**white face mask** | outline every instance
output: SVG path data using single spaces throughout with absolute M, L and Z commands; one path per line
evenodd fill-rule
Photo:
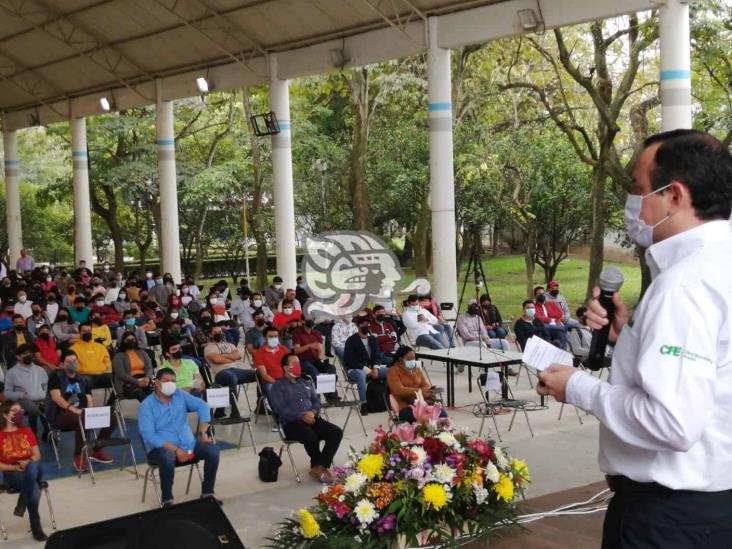
M 96 300 L 96 306 L 99 307 L 103 307 L 105 304 L 106 303 L 102 300 L 98 300 L 97 302 Z
M 28 298 L 24 295 L 20 296 L 19 295 L 18 299 L 20 303 L 25 303 L 27 299 Z
M 293 309 L 288 307 L 289 308 L 283 308 L 283 313 L 286 315 L 290 315 L 293 313 Z
M 218 298 L 210 298 L 210 300 L 209 300 L 212 305 L 217 304 L 218 304 Z
M 281 289 L 282 285 L 280 284 L 274 284 L 273 287 L 276 291 L 277 290 Z
M 279 346 L 279 341 L 278 337 L 268 337 L 267 340 L 268 346 L 271 348 L 275 348 Z
M 256 308 L 258 308 L 262 306 L 262 300 L 260 299 L 255 299 L 257 300 L 253 300 L 253 306 Z
M 179 313 L 175 312 L 171 312 L 170 315 L 171 318 L 173 319 L 177 319 L 179 317 Z
M 639 245 L 646 248 L 653 244 L 653 230 L 672 216 L 668 215 L 653 225 L 649 225 L 640 217 L 641 213 L 643 199 L 651 195 L 662 191 L 672 185 L 670 184 L 644 195 L 638 195 L 628 194 L 626 200 L 624 211 L 624 218 L 626 229 L 631 238 Z
M 161 391 L 164 395 L 169 397 L 173 395 L 176 391 L 176 383 L 172 381 L 167 381 L 169 382 L 165 382 L 161 383 Z

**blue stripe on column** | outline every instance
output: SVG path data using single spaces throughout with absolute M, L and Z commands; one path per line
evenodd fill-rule
M 280 121 L 278 122 L 280 130 L 290 130 L 291 128 L 291 124 L 288 122 L 284 122 Z
M 164 146 L 173 146 L 174 144 L 174 140 L 172 139 L 160 139 L 156 141 L 157 145 Z
M 660 80 L 665 81 L 663 80 L 691 79 L 691 70 L 670 70 L 668 71 L 662 71 L 660 74 Z
M 87 156 L 87 152 L 85 151 L 73 151 L 72 154 L 73 157 L 85 157 Z
M 4 160 L 4 164 L 7 166 L 19 165 L 19 160 L 7 159 L 9 160 Z
M 451 103 L 447 102 L 443 102 L 439 103 L 430 103 L 428 109 L 430 111 L 447 111 L 451 110 Z

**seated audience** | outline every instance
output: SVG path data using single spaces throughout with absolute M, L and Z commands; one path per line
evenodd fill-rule
M 279 420 L 286 438 L 301 442 L 310 458 L 310 477 L 322 482 L 330 482 L 334 479 L 329 469 L 342 439 L 343 433 L 339 427 L 325 420 L 320 417 L 320 399 L 312 383 L 301 378 L 301 370 L 298 357 L 293 353 L 287 353 L 281 360 L 281 368 L 284 374 L 273 386 L 269 394 L 269 401 Z M 320 449 L 320 441 L 325 441 L 324 448 Z
M 92 325 L 88 323 L 81 324 L 79 328 L 80 338 L 70 347 L 75 353 L 78 358 L 78 374 L 87 379 L 91 389 L 106 388 L 111 388 L 111 361 L 109 353 L 106 347 L 92 339 Z
M 343 361 L 345 346 L 347 339 L 357 332 L 358 328 L 353 322 L 350 315 L 344 315 L 332 326 L 331 337 L 332 348 L 339 360 Z
M 535 317 L 536 311 L 534 302 L 530 300 L 525 300 L 522 305 L 523 309 L 523 315 L 515 322 L 514 329 L 517 343 L 522 350 L 525 348 L 527 340 L 535 335 L 548 341 L 549 337 L 542 322 Z
M 14 313 L 22 316 L 24 320 L 32 316 L 32 307 L 34 302 L 30 299 L 29 299 L 25 290 L 21 290 L 17 292 L 15 305 L 14 306 Z
M 236 391 L 239 384 L 256 382 L 256 375 L 254 371 L 245 367 L 242 358 L 242 354 L 235 345 L 225 340 L 222 326 L 213 326 L 211 330 L 211 339 L 204 349 L 204 356 L 211 369 L 215 383 L 229 388 L 231 408 L 230 418 L 240 418 L 236 396 Z M 216 412 L 220 418 L 225 412 L 222 408 Z
M 507 332 L 503 325 L 502 317 L 497 307 L 493 304 L 489 295 L 485 294 L 480 296 L 480 306 L 488 335 L 491 338 L 506 339 Z
M 306 284 L 301 274 L 297 276 L 296 282 L 295 297 L 299 304 L 304 305 L 311 297 Z
M 557 303 L 546 300 L 544 287 L 538 286 L 534 289 L 536 314 L 536 318 L 544 324 L 545 331 L 554 339 L 558 338 L 562 349 L 566 349 L 567 339 L 567 328 L 563 321 L 564 313 L 561 308 Z
M 37 303 L 33 303 L 31 310 L 33 311 L 30 317 L 26 319 L 26 326 L 30 334 L 34 337 L 36 337 L 37 327 L 47 323 L 47 319 L 42 310 L 41 305 Z
M 170 507 L 173 502 L 172 490 L 176 464 L 184 464 L 196 459 L 204 460 L 204 476 L 202 484 L 201 497 L 214 497 L 214 488 L 219 462 L 219 448 L 211 440 L 207 433 L 210 420 L 210 411 L 207 403 L 183 391 L 177 391 L 175 372 L 168 368 L 161 368 L 155 376 L 154 393 L 147 397 L 140 406 L 138 424 L 148 455 L 148 459 L 158 464 L 163 507 Z M 188 412 L 196 412 L 198 419 L 198 432 L 195 438 L 192 432 L 188 420 Z
M 267 306 L 272 311 L 276 310 L 279 303 L 284 297 L 284 291 L 282 288 L 283 279 L 276 275 L 273 279 L 273 283 L 269 286 L 265 292 L 265 302 Z
M 86 306 L 86 301 L 84 297 L 80 296 L 75 298 L 74 302 L 74 306 L 68 311 L 73 321 L 79 325 L 88 321 L 91 312 L 90 308 Z
M 559 305 L 563 313 L 562 322 L 566 325 L 568 333 L 573 329 L 576 333 L 577 337 L 581 337 L 580 330 L 580 323 L 577 319 L 572 319 L 568 304 L 565 297 L 559 292 L 559 283 L 555 280 L 553 280 L 548 283 L 548 291 L 544 294 L 547 301 L 551 301 Z
M 432 326 L 439 332 L 442 333 L 445 339 L 450 343 L 452 343 L 453 334 L 451 325 L 444 320 L 439 304 L 431 295 L 428 294 L 423 296 L 418 296 L 418 302 L 421 308 L 423 309 L 433 316 L 438 322 Z
M 253 356 L 254 367 L 258 372 L 261 380 L 268 394 L 275 382 L 283 376 L 283 372 L 281 364 L 283 357 L 289 353 L 289 349 L 280 343 L 278 329 L 271 327 L 267 327 L 264 332 L 266 344 L 256 350 Z
M 109 325 L 104 323 L 100 313 L 93 311 L 90 317 L 90 321 L 92 328 L 92 340 L 99 343 L 109 350 L 113 347 L 112 334 Z
M 41 410 L 48 388 L 48 376 L 44 368 L 33 363 L 34 349 L 31 344 L 22 344 L 17 349 L 17 364 L 8 370 L 5 377 L 4 396 L 18 402 L 29 419 L 29 425 L 33 432 L 37 432 L 37 425 Z
M 247 352 L 251 355 L 264 344 L 264 331 L 267 326 L 263 311 L 257 309 L 253 316 L 254 325 L 245 332 L 245 344 Z
M 152 385 L 153 372 L 152 363 L 148 354 L 144 351 L 139 349 L 137 340 L 134 334 L 127 333 L 122 340 L 118 351 L 112 361 L 112 367 L 115 390 L 119 397 L 127 399 L 135 399 L 141 402 L 152 392 Z
M 91 314 L 98 313 L 102 321 L 102 323 L 106 325 L 111 325 L 115 327 L 119 322 L 122 316 L 111 306 L 106 304 L 104 294 L 98 293 L 93 298 L 93 304 L 91 308 Z
M 272 322 L 274 318 L 274 314 L 272 311 L 263 300 L 261 293 L 255 292 L 250 296 L 250 303 L 245 312 L 245 318 L 252 317 L 256 310 L 261 310 L 264 314 L 265 321 L 268 323 Z
M 56 339 L 62 347 L 65 345 L 67 346 L 79 340 L 79 333 L 77 325 L 70 316 L 68 309 L 61 307 L 59 310 L 52 328 L 53 334 Z
M 303 371 L 307 373 L 313 370 L 317 372 L 313 380 L 317 387 L 317 374 L 336 374 L 336 369 L 334 365 L 331 365 L 325 357 L 323 341 L 323 337 L 321 333 L 314 329 L 314 323 L 313 319 L 308 319 L 304 321 L 302 328 L 296 330 L 293 336 L 294 352 L 298 355 Z M 327 393 L 325 396 L 328 401 L 338 400 L 337 393 Z
M 285 293 L 285 297 L 279 301 L 277 309 L 278 311 L 282 311 L 286 301 L 290 302 L 295 311 L 302 311 L 302 307 L 301 303 L 297 300 L 296 295 L 296 291 L 293 289 L 287 289 Z
M 18 500 L 14 514 L 21 517 L 28 510 L 32 536 L 37 541 L 45 541 L 47 537 L 42 528 L 39 512 L 40 490 L 39 483 L 42 479 L 41 455 L 37 440 L 32 430 L 23 425 L 23 410 L 20 404 L 12 400 L 5 400 L 0 406 L 0 470 L 3 474 L 3 482 L 5 486 L 19 492 Z
M 74 468 L 81 473 L 87 470 L 87 465 L 81 456 L 83 441 L 79 419 L 84 408 L 93 407 L 92 388 L 87 379 L 77 375 L 78 366 L 76 352 L 69 350 L 62 354 L 61 361 L 62 368 L 52 373 L 48 381 L 48 393 L 45 406 L 47 418 L 51 426 L 62 431 L 75 431 L 75 444 L 73 462 Z M 112 463 L 112 458 L 100 450 L 89 453 L 89 459 L 101 463 Z M 115 415 L 111 413 L 111 422 L 110 427 L 101 430 L 97 438 L 101 440 L 110 438 L 116 425 Z
M 388 371 L 387 380 L 390 392 L 396 400 L 399 408 L 399 420 L 412 423 L 416 420 L 410 405 L 415 403 L 417 392 L 421 390 L 423 398 L 429 402 L 432 397 L 432 390 L 416 360 L 414 350 L 407 346 L 402 346 L 395 352 L 395 362 Z M 439 417 L 448 417 L 443 407 Z
M 415 295 L 410 295 L 407 300 L 407 306 L 402 315 L 402 321 L 411 340 L 418 346 L 424 346 L 430 349 L 448 349 L 448 342 L 441 331 L 437 329 L 439 322 L 437 318 L 419 305 L 418 297 Z
M 176 374 L 176 387 L 180 390 L 188 392 L 195 396 L 200 397 L 205 387 L 205 385 L 197 364 L 189 358 L 184 358 L 184 354 L 180 344 L 174 344 L 169 347 L 165 348 L 164 353 L 165 359 L 160 368 L 169 368 Z
M 154 285 L 148 289 L 149 292 L 149 296 L 153 297 L 154 301 L 159 305 L 165 307 L 171 294 L 170 288 L 164 284 L 164 279 L 162 274 L 155 274 Z
M 272 325 L 280 331 L 280 337 L 283 342 L 288 348 L 292 349 L 292 337 L 294 332 L 302 326 L 303 322 L 302 312 L 295 309 L 291 299 L 285 299 L 283 302 L 283 309 L 275 313 Z
M 50 293 L 46 295 L 46 299 L 44 315 L 46 318 L 50 326 L 54 323 L 60 307 L 55 294 Z
M 371 323 L 371 332 L 377 339 L 379 345 L 379 349 L 382 354 L 393 359 L 393 353 L 396 347 L 399 337 L 398 331 L 390 316 L 387 315 L 384 306 L 376 304 L 373 309 L 373 319 Z
M 52 335 L 49 325 L 42 325 L 38 328 L 37 335 L 34 344 L 36 349 L 34 359 L 35 363 L 43 367 L 48 374 L 59 368 L 60 358 L 60 349 L 57 347 L 56 342 Z
M 490 338 L 483 319 L 480 315 L 481 311 L 481 307 L 473 300 L 468 306 L 467 311 L 459 315 L 456 324 L 457 330 L 465 345 L 466 346 L 479 346 L 481 341 L 487 347 L 499 349 L 503 351 L 508 351 L 509 347 L 508 343 L 505 339 Z
M 380 368 L 376 366 L 385 366 L 392 362 L 380 352 L 377 340 L 370 332 L 370 319 L 364 315 L 355 320 L 358 329 L 357 333 L 348 338 L 345 346 L 343 363 L 349 380 L 356 382 L 361 406 L 361 414 L 365 415 L 369 412 L 366 403 L 366 388 L 367 378 L 374 379 L 386 379 L 387 371 L 386 367 Z

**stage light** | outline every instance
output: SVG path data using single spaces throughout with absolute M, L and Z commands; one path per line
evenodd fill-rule
M 100 100 L 100 105 L 102 109 L 106 112 L 108 112 L 111 110 L 111 106 L 110 102 L 106 97 L 102 97 Z
M 205 77 L 198 77 L 196 80 L 196 85 L 199 91 L 199 92 L 204 94 L 209 92 L 209 85 Z

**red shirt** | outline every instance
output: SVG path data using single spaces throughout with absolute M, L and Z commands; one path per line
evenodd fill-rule
M 321 343 L 322 345 L 323 339 L 322 334 L 317 330 L 311 329 L 309 335 L 305 329 L 301 329 L 294 333 L 292 340 L 293 346 L 298 345 L 307 345 L 313 343 Z M 312 362 L 319 359 L 319 357 L 314 349 L 309 349 L 297 355 L 301 361 Z
M 6 431 L 0 431 L 0 462 L 10 465 L 16 463 L 20 460 L 31 460 L 33 447 L 38 445 L 37 440 L 30 427 L 21 427 L 17 430 L 12 432 Z
M 281 359 L 290 352 L 284 345 L 280 345 L 273 351 L 265 344 L 254 352 L 253 357 L 254 365 L 255 369 L 259 366 L 264 366 L 266 371 L 269 376 L 277 380 L 283 377 L 284 373 L 281 366 Z
M 391 353 L 395 350 L 397 332 L 389 321 L 385 319 L 382 323 L 378 322 L 374 320 L 371 324 L 371 333 L 376 336 L 380 351 L 383 353 Z
M 547 300 L 543 303 L 535 302 L 536 316 L 543 324 L 550 324 L 552 319 L 556 321 L 556 325 L 562 325 L 562 320 L 564 316 L 562 308 L 555 302 Z
M 294 310 L 290 315 L 286 315 L 284 312 L 278 311 L 274 316 L 272 323 L 273 327 L 278 328 L 276 329 L 280 330 L 285 327 L 287 323 L 294 321 L 300 321 L 302 318 L 302 312 L 298 310 Z
M 57 351 L 56 342 L 52 337 L 47 340 L 43 340 L 42 338 L 35 338 L 34 343 L 42 358 L 55 366 L 59 366 L 60 360 Z

